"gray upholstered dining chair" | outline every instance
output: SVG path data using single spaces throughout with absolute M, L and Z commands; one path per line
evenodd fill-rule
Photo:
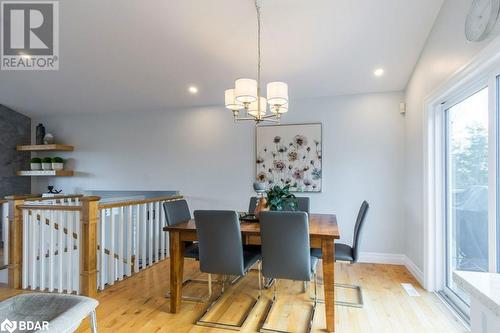
M 163 203 L 164 213 L 165 211 L 166 224 L 170 226 L 185 222 L 190 220 L 191 216 L 189 208 L 186 200 L 177 200 L 173 201 L 168 201 Z M 191 242 L 185 242 L 184 257 L 196 260 L 199 260 L 199 251 L 198 244 Z M 183 281 L 183 287 L 191 283 L 208 283 L 208 280 L 194 279 L 189 278 Z M 182 299 L 188 301 L 196 301 L 196 302 L 205 300 L 205 298 L 200 297 L 186 296 L 182 296 Z M 171 296 L 169 291 L 166 296 L 168 298 Z
M 76 331 L 82 322 L 86 317 L 90 317 L 92 333 L 97 333 L 97 325 L 95 309 L 98 305 L 98 301 L 88 297 L 73 295 L 50 293 L 31 293 L 27 294 L 20 294 L 0 302 L 0 322 L 3 323 L 7 320 L 14 322 L 23 321 L 37 322 L 41 325 L 46 321 L 49 326 L 45 329 L 35 331 L 40 332 L 45 331 L 55 333 L 68 333 Z
M 300 211 L 305 212 L 309 214 L 310 210 L 310 201 L 309 197 L 296 197 L 298 205 L 296 211 Z M 252 215 L 255 210 L 258 199 L 257 197 L 251 197 L 250 199 L 248 213 Z M 289 211 L 293 210 L 289 207 L 285 208 L 285 211 Z
M 346 244 L 340 243 L 335 243 L 335 261 L 349 261 L 351 264 L 357 262 L 359 255 L 359 245 L 361 233 L 369 206 L 368 202 L 366 200 L 362 202 L 359 210 L 354 229 L 353 243 L 352 247 Z M 363 307 L 363 303 L 362 290 L 361 286 L 357 285 L 335 283 L 336 287 L 352 289 L 357 290 L 358 302 L 335 301 L 336 305 L 340 305 L 354 307 Z M 322 253 L 321 249 L 311 249 L 311 255 L 319 259 L 322 259 Z
M 262 246 L 262 273 L 264 277 L 276 279 L 285 279 L 303 281 L 309 281 L 314 280 L 314 301 L 311 312 L 308 328 L 308 332 L 310 332 L 314 318 L 317 302 L 317 293 L 316 270 L 318 259 L 310 254 L 310 247 L 308 214 L 304 212 L 276 211 L 261 212 L 260 219 L 260 231 Z M 260 332 L 281 332 L 266 326 L 269 316 L 276 301 L 277 287 L 277 283 L 275 283 L 271 305 L 268 309 L 263 323 L 260 328 Z
M 221 300 L 225 290 L 225 281 L 228 276 L 244 276 L 254 265 L 258 264 L 259 288 L 261 290 L 261 284 L 260 261 L 261 257 L 260 250 L 253 248 L 250 250 L 245 250 L 243 246 L 239 219 L 238 215 L 235 211 L 213 210 L 196 210 L 194 215 L 199 245 L 199 250 L 200 270 L 205 273 L 208 273 L 209 289 L 209 296 L 211 299 L 212 291 L 211 274 L 219 274 L 223 276 L 221 291 L 217 298 L 210 303 L 205 311 L 196 323 L 197 325 L 238 330 L 245 324 L 249 315 L 259 300 L 260 296 L 256 298 L 246 311 L 241 321 L 237 324 L 230 324 L 219 322 L 208 321 L 205 319 L 208 315 L 211 309 Z

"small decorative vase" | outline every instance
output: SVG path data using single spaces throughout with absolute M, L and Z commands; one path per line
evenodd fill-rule
M 52 170 L 52 163 L 42 163 L 42 169 L 45 170 Z
M 45 134 L 43 141 L 44 144 L 53 144 L 54 142 L 54 136 L 50 133 L 46 133 L 48 134 Z
M 64 166 L 64 163 L 56 163 L 52 162 L 52 169 L 57 171 L 62 170 L 63 170 Z
M 45 132 L 45 128 L 42 123 L 39 123 L 36 128 L 36 136 L 35 140 L 37 145 L 42 145 L 44 142 Z
M 41 163 L 30 163 L 30 166 L 31 170 L 41 170 L 42 168 L 42 167 Z
M 260 212 L 269 210 L 270 209 L 266 207 L 267 201 L 267 199 L 263 196 L 261 197 L 260 197 L 258 201 L 255 209 L 254 214 L 256 218 L 259 218 Z

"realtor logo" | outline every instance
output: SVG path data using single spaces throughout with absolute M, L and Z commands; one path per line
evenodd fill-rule
M 17 322 L 13 322 L 8 319 L 5 319 L 0 325 L 0 330 L 3 331 L 7 331 L 11 333 L 15 331 L 17 327 Z
M 1 64 L 0 69 L 5 70 L 58 70 L 59 64 L 59 38 L 58 5 L 58 1 L 1 1 Z

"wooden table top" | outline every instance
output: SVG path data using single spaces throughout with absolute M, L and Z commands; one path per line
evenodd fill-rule
M 311 237 L 322 238 L 339 239 L 340 235 L 336 217 L 336 214 L 309 214 L 309 233 Z M 173 231 L 180 232 L 184 231 L 189 232 L 196 231 L 194 219 L 172 226 L 167 226 L 162 229 L 165 231 Z M 258 236 L 260 233 L 260 224 L 253 222 L 241 222 L 240 224 L 242 233 L 249 235 L 253 234 Z

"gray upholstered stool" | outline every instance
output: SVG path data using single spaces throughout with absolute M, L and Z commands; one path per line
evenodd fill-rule
M 90 316 L 92 332 L 97 332 L 97 327 L 95 311 L 99 301 L 87 297 L 72 295 L 48 293 L 29 293 L 15 296 L 0 302 L 0 323 L 7 319 L 12 322 L 16 322 L 17 327 L 19 328 L 19 321 L 39 322 L 41 326 L 43 321 L 48 322 L 48 329 L 42 332 L 61 333 L 67 333 L 74 332 L 79 326 L 83 319 Z M 40 332 L 36 329 L 29 332 Z

